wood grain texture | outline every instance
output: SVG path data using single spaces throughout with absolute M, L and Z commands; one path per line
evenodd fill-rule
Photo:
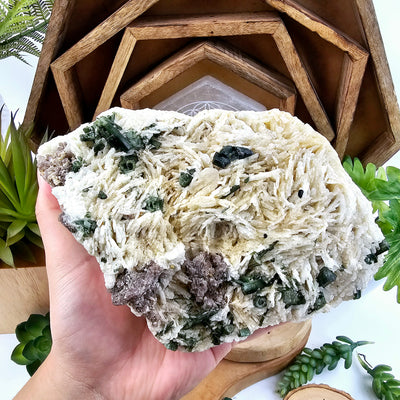
M 354 60 L 359 60 L 357 59 L 368 57 L 368 52 L 359 44 L 342 32 L 328 23 L 311 11 L 292 0 L 265 0 L 266 3 L 278 10 L 287 14 L 292 18 L 306 27 L 311 31 L 315 32 L 325 40 L 333 44 L 345 52 L 348 52 Z
M 284 400 L 341 400 L 354 400 L 349 394 L 345 392 L 331 387 L 327 385 L 321 384 L 311 384 L 302 386 L 289 392 L 285 397 Z
M 46 268 L 38 266 L 36 267 L 18 268 L 14 269 L 10 268 L 4 269 L 0 269 L 0 327 L 0 334 L 7 333 L 14 333 L 16 326 L 21 322 L 27 320 L 30 314 L 35 313 L 46 314 L 49 310 L 49 304 L 48 285 Z
M 243 362 L 236 362 L 223 359 L 214 370 L 195 388 L 191 392 L 184 396 L 181 400 L 220 400 L 224 397 L 232 397 L 240 391 L 249 386 L 261 380 L 276 374 L 286 367 L 302 350 L 307 343 L 310 331 L 298 345 L 298 346 L 283 356 L 264 362 L 255 362 L 251 363 Z
M 336 129 L 335 148 L 341 158 L 345 153 L 348 141 L 360 90 L 368 58 L 368 52 L 359 44 L 342 32 L 325 21 L 314 13 L 292 0 L 265 0 L 268 4 L 285 13 L 311 31 L 315 32 L 326 41 L 334 45 L 345 52 L 344 59 L 338 91 L 338 97 L 336 109 Z
M 296 103 L 296 89 L 292 81 L 291 81 L 284 76 L 257 63 L 254 60 L 240 52 L 217 43 L 211 43 L 205 46 L 205 54 L 208 59 L 218 64 L 242 77 L 267 91 L 280 99 L 287 102 L 287 108 L 281 108 L 294 114 L 294 107 Z
M 376 76 L 380 89 L 380 93 L 390 127 L 390 132 L 387 131 L 382 134 L 382 138 L 377 140 L 374 145 L 374 149 L 368 150 L 363 156 L 364 162 L 372 161 L 379 165 L 387 161 L 388 157 L 396 152 L 400 149 L 400 111 L 385 51 L 384 46 L 372 0 L 355 0 L 363 26 Z M 376 148 L 376 145 L 381 146 L 386 138 L 391 135 L 393 140 L 383 145 L 382 148 Z
M 133 35 L 131 30 L 128 27 L 125 31 L 116 55 L 106 82 L 96 109 L 93 118 L 94 119 L 102 112 L 110 108 L 112 102 L 121 80 L 128 62 L 130 59 L 137 41 Z
M 334 146 L 340 158 L 344 157 L 350 134 L 351 126 L 353 121 L 358 99 L 363 78 L 368 58 L 366 57 L 353 61 L 349 55 L 345 54 L 342 67 L 341 78 L 338 90 L 338 98 L 336 106 L 336 136 Z
M 136 20 L 130 25 L 133 35 L 139 40 L 180 38 L 187 37 L 207 37 L 240 35 L 261 34 L 272 34 L 280 23 L 280 18 L 274 13 L 267 12 L 263 13 L 258 13 L 224 14 L 216 16 L 199 15 L 195 16 L 183 16 L 179 18 L 162 17 L 158 18 L 144 18 Z
M 157 67 L 142 79 L 122 94 L 120 100 L 123 107 L 135 109 L 140 108 L 140 100 L 167 83 L 180 74 L 194 65 L 205 59 L 212 61 L 226 69 L 232 71 L 243 78 L 267 91 L 282 100 L 282 105 L 288 107 L 283 110 L 294 113 L 296 101 L 296 91 L 291 81 L 279 74 L 259 65 L 248 57 L 221 44 L 209 41 L 203 41 L 192 45 L 191 45 L 178 52 Z
M 298 348 L 299 344 L 304 340 L 304 337 L 309 335 L 311 330 L 311 320 L 298 323 L 287 323 L 276 326 L 265 333 L 237 344 L 224 359 L 237 362 L 263 362 L 278 358 L 292 351 L 293 349 Z
M 392 151 L 399 148 L 399 143 L 394 140 L 393 133 L 389 131 L 381 132 L 377 139 L 371 143 L 366 152 L 359 155 L 359 157 L 363 164 L 366 165 L 370 162 L 376 163 L 377 165 L 381 165 L 378 160 L 386 160 L 389 152 L 390 155 Z
M 273 105 L 288 110 L 294 109 L 294 114 L 320 131 L 328 138 L 336 136 L 334 143 L 339 154 L 346 153 L 380 165 L 400 149 L 400 114 L 372 0 L 349 0 L 339 18 L 337 3 L 328 2 L 322 6 L 320 0 L 266 0 L 262 2 L 242 2 L 229 0 L 204 7 L 203 3 L 179 1 L 167 6 L 155 0 L 119 0 L 118 5 L 111 0 L 85 0 L 84 4 L 75 0 L 56 0 L 43 48 L 23 124 L 34 123 L 39 128 L 33 135 L 34 142 L 38 144 L 46 127 L 58 134 L 64 134 L 68 128 L 67 113 L 74 124 L 81 119 L 79 114 L 89 121 L 100 102 L 103 90 L 107 105 L 114 90 L 123 91 L 177 51 L 179 41 L 184 46 L 193 33 L 211 38 L 224 33 L 223 39 L 264 67 L 275 70 L 293 81 L 300 96 L 272 100 Z M 116 55 L 120 42 L 112 37 L 131 23 L 138 36 L 144 37 L 137 43 L 120 82 L 120 71 L 110 74 L 108 87 L 104 89 L 104 83 L 110 73 L 112 60 L 105 66 L 101 59 L 103 54 Z M 271 36 L 277 37 L 282 26 L 277 11 L 287 14 L 282 18 L 297 48 L 300 64 L 291 57 L 291 46 L 282 41 L 275 44 Z M 54 63 L 58 72 L 58 82 L 64 88 L 68 87 L 68 80 L 75 84 L 69 88 L 70 101 L 65 90 L 63 103 L 49 71 L 49 63 Z M 70 102 L 78 113 L 78 118 L 73 117 L 73 112 L 64 109 Z M 180 78 L 176 78 L 167 85 L 173 89 L 174 85 L 180 90 Z M 181 20 L 189 14 L 194 23 L 193 27 Z M 88 92 L 80 99 L 79 82 Z M 202 65 L 219 67 L 216 63 L 205 60 Z M 161 58 L 154 49 L 165 49 Z M 322 73 L 324 66 L 332 66 L 327 73 Z M 80 19 L 79 14 L 83 9 L 86 17 Z M 362 69 L 365 62 L 367 66 L 362 79 Z M 360 94 L 357 99 L 359 83 L 362 82 Z M 113 104 L 119 105 L 114 94 Z M 186 74 L 184 82 L 191 84 Z M 104 52 L 96 48 L 102 44 Z M 166 43 L 165 48 L 160 47 L 162 41 Z M 143 99 L 149 102 L 152 95 Z M 245 24 L 245 15 L 250 16 Z M 153 94 L 163 92 L 161 88 Z M 72 14 L 74 21 L 68 21 Z
M 129 0 L 100 24 L 53 62 L 54 67 L 59 70 L 65 71 L 73 67 L 76 63 L 80 61 L 97 48 L 129 24 L 136 18 L 160 0 Z
M 335 134 L 328 117 L 316 92 L 313 86 L 310 78 L 300 58 L 288 32 L 284 24 L 282 23 L 272 36 L 284 60 L 298 91 L 300 94 L 319 132 L 323 135 L 330 141 L 334 139 Z
M 65 113 L 69 126 L 71 130 L 75 129 L 84 122 L 82 106 L 82 95 L 79 81 L 73 68 L 65 70 L 58 69 L 56 65 L 52 64 L 51 67 L 58 91 Z
M 117 10 L 68 50 L 51 63 L 51 67 L 60 97 L 70 129 L 74 129 L 84 122 L 83 113 L 81 90 L 79 86 L 79 81 L 76 77 L 73 68 L 76 64 L 135 19 L 159 0 L 129 0 Z
M 50 65 L 57 53 L 60 47 L 65 34 L 65 29 L 69 21 L 70 16 L 72 12 L 74 1 L 72 0 L 56 0 L 54 3 L 53 9 L 39 59 L 37 67 L 24 118 L 23 125 L 28 125 L 35 121 L 41 97 L 43 94 L 42 90 L 46 83 L 48 77 Z
M 201 60 L 205 58 L 204 45 L 200 43 L 193 46 L 190 46 L 176 53 L 167 60 L 159 65 L 152 71 L 122 94 L 120 98 L 122 107 L 136 109 L 140 108 L 139 102 L 141 98 L 146 96 L 175 77 L 177 75 L 199 62 Z

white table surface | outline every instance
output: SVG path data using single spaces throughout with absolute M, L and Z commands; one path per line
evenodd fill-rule
M 337 335 L 345 335 L 355 340 L 372 340 L 374 344 L 360 348 L 360 352 L 365 353 L 370 364 L 375 365 L 382 363 L 392 366 L 394 375 L 400 380 L 400 347 L 399 343 L 400 325 L 400 305 L 396 303 L 396 291 L 383 292 L 381 282 L 372 284 L 373 288 L 359 300 L 344 303 L 329 313 L 316 316 L 313 320 L 312 330 L 307 347 L 319 347 L 326 342 L 332 342 Z M 17 121 L 22 121 L 33 80 L 37 59 L 33 57 L 28 57 L 31 67 L 12 59 L 0 60 L 0 93 L 10 110 L 14 112 L 18 110 Z M 398 43 L 400 35 L 400 0 L 374 0 L 375 7 L 398 99 L 400 98 L 400 47 Z M 347 392 L 356 400 L 371 400 L 376 398 L 372 392 L 369 375 L 355 361 L 352 368 L 344 370 L 342 361 L 335 370 L 318 375 L 313 379 L 312 383 L 324 383 Z M 0 335 L 0 400 L 10 400 L 29 378 L 25 368 L 10 361 L 11 352 L 18 342 L 14 335 Z M 275 392 L 276 385 L 281 375 L 276 375 L 260 382 L 244 390 L 234 397 L 235 400 L 259 400 L 263 399 L 276 400 L 280 398 Z M 400 154 L 398 153 L 386 164 L 400 167 Z

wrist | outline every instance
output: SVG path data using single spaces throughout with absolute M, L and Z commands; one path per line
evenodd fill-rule
M 80 380 L 65 369 L 63 368 L 62 361 L 51 352 L 40 367 L 17 395 L 14 400 L 63 400 L 74 400 L 78 399 L 93 400 L 106 400 L 103 396 L 96 392 L 93 387 L 84 382 L 84 379 Z

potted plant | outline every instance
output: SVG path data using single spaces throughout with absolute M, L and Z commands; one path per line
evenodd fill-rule
M 29 147 L 29 139 L 33 128 L 24 129 L 15 125 L 15 116 L 11 116 L 11 121 L 0 140 L 0 287 L 0 333 L 12 333 L 19 322 L 27 319 L 31 313 L 46 313 L 49 309 L 47 276 L 44 265 L 44 254 L 35 215 L 35 207 L 37 192 L 36 163 Z M 54 0 L 0 0 L 0 59 L 14 57 L 27 64 L 24 55 L 28 54 L 36 56 L 40 55 L 40 47 L 44 39 Z
M 38 189 L 35 158 L 29 147 L 29 137 L 33 128 L 28 129 L 16 128 L 13 115 L 11 121 L 4 136 L 0 138 L 0 261 L 1 284 L 0 295 L 0 333 L 9 333 L 14 331 L 16 324 L 33 312 L 48 310 L 47 280 L 44 266 L 44 256 L 40 234 L 35 215 L 35 207 Z

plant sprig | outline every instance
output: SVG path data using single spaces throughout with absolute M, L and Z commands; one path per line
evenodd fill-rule
M 400 169 L 390 166 L 385 169 L 381 167 L 377 169 L 375 165 L 370 163 L 364 168 L 360 160 L 356 158 L 353 161 L 350 157 L 346 157 L 343 163 L 343 167 L 353 180 L 359 187 L 363 193 L 372 203 L 374 212 L 378 211 L 377 223 L 381 229 L 389 246 L 389 250 L 385 257 L 384 265 L 379 269 L 375 276 L 375 280 L 386 279 L 383 289 L 387 291 L 397 286 L 397 302 L 400 303 Z
M 54 0 L 0 0 L 0 59 L 2 59 L 13 56 L 27 64 L 23 56 L 23 53 L 39 56 L 40 52 L 38 45 L 42 43 L 46 32 Z
M 367 372 L 372 378 L 372 388 L 374 392 L 378 399 L 383 400 L 400 400 L 400 381 L 396 379 L 390 372 L 392 369 L 390 366 L 382 364 L 373 367 L 368 363 L 364 354 L 357 354 L 358 359 L 361 365 Z
M 278 383 L 277 391 L 282 398 L 290 391 L 312 380 L 315 374 L 320 374 L 326 367 L 329 371 L 335 369 L 341 359 L 344 359 L 344 365 L 346 369 L 350 368 L 352 364 L 352 358 L 354 349 L 360 346 L 373 343 L 368 341 L 359 341 L 355 342 L 345 336 L 336 336 L 337 340 L 330 343 L 326 343 L 319 348 L 312 349 L 308 348 L 304 348 L 302 352 L 298 355 L 286 370 L 282 378 Z

